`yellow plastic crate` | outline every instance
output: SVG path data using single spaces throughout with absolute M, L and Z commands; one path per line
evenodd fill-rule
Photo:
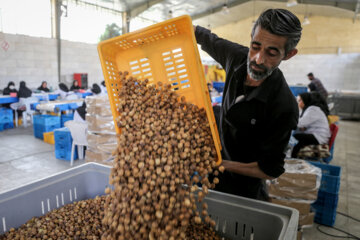
M 54 137 L 54 133 L 53 131 L 51 132 L 44 132 L 43 135 L 44 142 L 51 144 L 55 144 Z
M 98 44 L 98 51 L 107 88 L 114 121 L 119 115 L 117 110 L 118 100 L 118 92 L 121 87 L 118 75 L 118 71 L 128 71 L 130 75 L 142 80 L 149 79 L 149 84 L 157 82 L 170 83 L 173 90 L 178 92 L 179 95 L 185 96 L 186 100 L 195 104 L 199 107 L 203 107 L 206 111 L 218 157 L 217 165 L 221 164 L 221 145 L 219 136 L 202 65 L 200 59 L 195 37 L 192 22 L 190 16 L 186 15 L 162 22 L 134 32 L 103 41 Z M 116 132 L 120 134 L 120 130 L 115 122 Z

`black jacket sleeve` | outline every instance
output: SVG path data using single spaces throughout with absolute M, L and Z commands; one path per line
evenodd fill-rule
M 280 116 L 272 121 L 267 130 L 267 134 L 264 134 L 264 138 L 262 139 L 260 149 L 261 147 L 264 154 L 258 161 L 259 168 L 266 174 L 272 177 L 276 178 L 280 176 L 284 171 L 284 162 L 285 154 L 284 152 L 288 144 L 291 135 L 292 129 L 295 129 L 298 121 L 298 112 L 288 112 L 290 113 L 285 113 Z
M 197 43 L 201 45 L 201 49 L 208 53 L 214 60 L 216 60 L 226 71 L 235 58 L 242 57 L 246 57 L 248 48 L 233 42 L 220 38 L 215 34 L 212 33 L 207 29 L 200 26 L 196 26 L 195 36 L 196 36 Z

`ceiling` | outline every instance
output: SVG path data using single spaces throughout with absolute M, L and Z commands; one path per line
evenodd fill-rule
M 354 22 L 359 18 L 360 4 L 360 0 L 298 0 L 298 5 L 291 7 L 286 7 L 287 0 L 194 0 L 68 0 L 76 2 L 95 5 L 118 12 L 126 12 L 130 18 L 138 17 L 151 22 L 160 22 L 170 18 L 186 14 L 191 16 L 195 24 L 210 27 L 218 27 L 233 22 L 239 21 L 246 18 L 258 16 L 265 8 L 285 8 L 297 14 L 312 16 L 326 16 L 352 18 Z M 223 10 L 225 3 L 228 8 L 226 11 Z

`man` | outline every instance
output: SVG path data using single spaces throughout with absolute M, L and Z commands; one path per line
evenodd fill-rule
M 292 129 L 296 129 L 299 114 L 297 103 L 278 67 L 282 60 L 287 60 L 297 54 L 296 46 L 301 36 L 301 24 L 298 18 L 289 11 L 282 9 L 269 9 L 261 14 L 254 25 L 251 35 L 250 49 L 240 45 L 220 38 L 206 29 L 199 26 L 194 27 L 197 41 L 205 51 L 221 64 L 226 73 L 226 80 L 220 114 L 219 132 L 223 149 L 223 160 L 223 164 L 226 170 L 220 177 L 220 182 L 217 186 L 216 190 L 252 198 L 267 199 L 267 195 L 263 190 L 263 180 L 276 178 L 284 172 L 284 150 L 288 143 Z
M 320 80 L 319 79 L 314 77 L 313 73 L 308 73 L 308 78 L 311 82 L 308 86 L 311 92 L 319 92 L 324 98 L 326 100 L 328 95 L 327 91 Z

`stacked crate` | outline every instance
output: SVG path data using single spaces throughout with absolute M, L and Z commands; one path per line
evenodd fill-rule
M 315 222 L 325 225 L 332 226 L 335 224 L 336 216 L 336 212 L 338 201 L 338 196 L 340 185 L 341 167 L 339 166 L 330 165 L 317 162 L 309 162 L 322 170 L 322 178 L 317 200 L 311 205 L 316 211 Z
M 67 121 L 75 119 L 74 118 L 74 114 L 72 113 L 68 113 L 70 114 L 62 114 L 61 117 L 61 127 L 64 127 L 64 123 Z
M 70 130 L 68 128 L 64 127 L 65 128 L 60 128 L 55 130 L 54 132 L 55 148 L 55 156 L 57 159 L 69 161 L 71 160 L 71 158 L 72 138 Z M 75 161 L 78 157 L 77 148 L 77 145 L 74 150 L 74 159 Z
M 113 157 L 112 152 L 116 149 L 117 143 L 116 133 L 108 96 L 90 96 L 86 98 L 86 120 L 88 124 L 88 133 L 87 138 L 88 144 L 85 156 L 87 162 L 96 162 L 111 165 Z
M 54 130 L 55 129 L 60 128 L 61 122 L 60 123 L 60 118 L 59 116 L 47 115 L 34 115 L 33 118 L 33 125 L 34 135 L 36 138 L 43 139 L 43 133 L 46 132 L 50 132 Z
M 2 131 L 6 129 L 14 128 L 13 117 L 13 113 L 12 109 L 4 108 L 0 108 L 0 131 Z

